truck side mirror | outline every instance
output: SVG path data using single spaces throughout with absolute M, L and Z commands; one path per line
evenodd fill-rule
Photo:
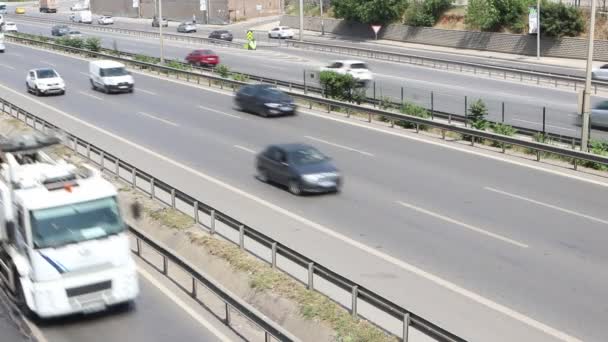
M 8 241 L 12 241 L 13 243 L 16 239 L 16 236 L 15 225 L 13 221 L 7 221 L 5 224 L 7 236 Z
M 134 219 L 138 220 L 141 218 L 142 214 L 142 205 L 138 202 L 133 202 L 131 205 L 131 213 Z

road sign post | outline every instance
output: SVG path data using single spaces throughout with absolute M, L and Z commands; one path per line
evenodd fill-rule
M 375 39 L 376 41 L 378 37 L 378 33 L 382 27 L 381 25 L 373 25 L 371 26 L 375 34 Z

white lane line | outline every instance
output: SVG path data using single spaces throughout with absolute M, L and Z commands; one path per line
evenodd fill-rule
M 13 70 L 15 70 L 15 68 L 9 65 L 4 64 L 0 63 L 0 66 L 6 68 Z
M 142 268 L 138 264 L 137 271 L 167 297 L 183 310 L 193 319 L 201 325 L 207 330 L 215 335 L 219 339 L 222 341 L 230 342 L 231 340 L 208 321 L 195 311 L 188 305 L 174 294 L 172 291 L 167 288 L 157 280 L 148 272 Z
M 204 110 L 212 112 L 223 115 L 235 118 L 241 119 L 241 117 L 240 116 L 227 113 L 211 108 L 200 105 L 197 107 Z
M 404 270 L 412 273 L 491 309 L 551 336 L 564 341 L 575 342 L 583 341 L 570 335 L 478 294 L 388 254 L 375 249 L 349 237 L 296 214 L 212 177 L 133 142 L 51 106 L 39 100 L 27 96 L 0 84 L 1 88 L 25 99 L 57 113 L 82 125 L 102 133 L 125 144 L 133 147 L 163 161 L 226 189 L 258 203 L 278 213 L 302 223 L 326 235 L 331 237 Z M 327 120 L 331 120 L 358 127 L 423 143 L 458 151 L 539 171 L 601 186 L 608 187 L 608 183 L 603 182 L 509 159 L 500 156 L 490 155 L 477 151 L 409 135 L 403 133 L 390 131 L 345 119 L 341 119 L 317 113 L 302 110 L 301 112 Z M 182 85 L 187 85 L 186 83 L 140 72 L 135 73 Z M 230 96 L 226 93 L 213 90 L 208 90 L 215 93 Z M 199 89 L 206 88 L 189 85 Z M 84 58 L 74 58 L 84 60 Z M 33 48 L 40 51 L 44 50 Z
M 565 127 L 546 124 L 546 127 L 551 127 L 563 130 L 573 131 L 577 131 L 577 130 L 570 128 Z M 543 123 L 536 122 L 520 119 L 512 119 L 513 121 L 517 121 L 527 123 L 536 125 L 541 126 L 542 124 Z
M 243 146 L 238 145 L 234 145 L 233 147 L 243 150 L 250 153 L 254 154 L 257 152 L 253 150 L 245 147 Z
M 584 214 L 571 210 L 563 208 L 550 204 L 542 202 L 536 200 L 504 191 L 497 189 L 489 187 L 484 187 L 484 189 L 493 192 L 506 196 L 517 199 L 532 203 L 534 204 L 552 209 L 569 214 L 583 218 L 603 224 L 608 225 L 608 220 L 601 219 L 596 217 Z
M 23 57 L 23 55 L 19 53 L 11 52 L 10 55 L 13 55 L 19 57 Z
M 87 73 L 83 72 L 79 72 L 80 74 L 88 77 L 90 75 Z
M 459 221 L 446 216 L 441 215 L 419 207 L 413 205 L 402 201 L 397 201 L 397 203 L 403 206 L 413 210 L 436 218 L 462 227 L 476 232 L 485 235 L 522 248 L 528 248 L 528 245 L 506 237 L 488 231 Z
M 56 64 L 50 63 L 51 62 L 41 61 L 41 63 L 49 65 L 53 67 L 56 67 Z
M 145 90 L 146 89 L 137 88 L 138 93 L 139 92 L 141 92 L 151 95 L 156 96 L 157 94 L 151 91 Z
M 79 91 L 80 94 L 93 98 L 99 100 L 103 100 L 103 99 L 99 97 L 88 93 L 83 91 Z
M 310 136 L 304 136 L 305 138 L 319 142 L 347 150 L 353 152 L 359 153 L 368 156 L 375 156 L 371 153 L 367 152 L 356 149 L 346 146 L 334 143 L 321 139 Z
M 173 122 L 156 116 L 145 112 L 137 112 L 137 114 L 153 119 L 164 123 L 170 125 L 177 127 L 179 125 Z

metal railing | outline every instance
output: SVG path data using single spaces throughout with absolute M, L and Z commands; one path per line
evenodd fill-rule
M 556 88 L 568 88 L 576 91 L 584 89 L 585 79 L 581 77 L 546 72 L 542 72 L 510 67 L 503 67 L 485 64 L 437 58 L 401 53 L 381 51 L 356 47 L 338 46 L 329 44 L 314 42 L 302 42 L 295 40 L 288 40 L 286 45 L 292 47 L 311 50 L 376 59 L 444 70 L 448 71 L 463 72 L 469 73 L 480 76 L 486 76 L 490 78 L 512 81 L 516 81 Z M 608 91 L 608 82 L 598 81 L 592 81 L 593 90 L 596 95 L 600 91 Z
M 224 316 L 222 320 L 227 326 L 231 327 L 232 321 L 232 311 L 236 312 L 260 329 L 264 332 L 264 341 L 269 342 L 272 338 L 279 341 L 290 342 L 301 341 L 279 325 L 268 318 L 252 306 L 230 292 L 214 280 L 213 280 L 188 262 L 177 256 L 175 252 L 160 243 L 155 241 L 144 233 L 136 228 L 129 226 L 129 231 L 134 238 L 136 247 L 133 253 L 172 281 L 176 285 L 185 292 L 189 294 L 193 299 L 202 304 L 199 299 L 198 295 L 199 291 L 199 286 L 203 286 L 223 302 L 224 306 Z M 190 278 L 190 288 L 186 288 L 178 281 L 172 278 L 170 274 L 169 269 L 172 264 L 187 273 Z M 145 257 L 143 253 L 145 246 L 152 248 L 156 254 L 161 255 L 162 265 L 159 267 Z
M 518 137 L 511 137 L 489 132 L 477 130 L 452 124 L 451 122 L 442 122 L 389 111 L 362 105 L 334 100 L 317 96 L 295 92 L 291 89 L 285 89 L 285 92 L 311 109 L 316 106 L 324 109 L 329 113 L 333 111 L 345 112 L 347 117 L 351 117 L 353 113 L 366 115 L 370 123 L 374 117 L 381 117 L 391 122 L 393 128 L 396 122 L 406 122 L 415 126 L 415 132 L 419 132 L 421 126 L 434 128 L 441 131 L 442 139 L 445 139 L 445 132 L 452 132 L 468 137 L 476 137 L 470 139 L 472 145 L 479 139 L 485 139 L 496 143 L 503 147 L 501 152 L 505 153 L 505 146 L 515 145 L 536 151 L 538 162 L 543 152 L 565 157 L 572 158 L 573 166 L 576 171 L 579 161 L 595 162 L 602 164 L 608 164 L 608 158 L 598 155 L 575 150 L 575 140 L 572 139 L 572 149 L 522 139 Z M 248 83 L 223 78 L 215 75 L 210 75 L 132 60 L 127 58 L 49 43 L 7 35 L 8 39 L 25 42 L 37 45 L 42 45 L 50 48 L 74 53 L 91 57 L 99 57 L 116 60 L 140 70 L 177 79 L 210 87 L 217 87 L 235 92 L 240 87 Z
M 389 331 L 398 336 L 404 341 L 408 340 L 410 328 L 414 327 L 421 332 L 439 341 L 464 342 L 465 340 L 402 307 L 378 294 L 324 266 L 223 212 L 216 209 L 201 200 L 197 199 L 110 153 L 88 142 L 69 132 L 65 132 L 65 143 L 72 150 L 100 168 L 102 172 L 107 172 L 128 183 L 133 188 L 142 191 L 152 198 L 191 217 L 197 225 L 212 235 L 217 234 L 234 243 L 241 249 L 268 263 L 274 269 L 280 270 L 306 285 L 309 290 L 313 290 L 327 296 L 350 311 L 353 317 L 359 317 L 367 320 L 388 331 L 398 321 L 402 326 L 401 332 Z M 46 131 L 63 131 L 58 127 L 0 97 L 1 111 L 37 130 Z M 333 296 L 323 292 L 315 285 L 320 280 L 332 285 L 335 290 L 341 291 L 340 295 Z M 350 305 L 341 304 L 338 299 L 346 295 L 350 295 Z M 392 320 L 388 323 L 385 317 L 379 319 L 375 316 L 378 311 Z M 304 279 L 297 275 L 306 272 Z M 370 312 L 367 306 L 371 306 L 375 310 Z

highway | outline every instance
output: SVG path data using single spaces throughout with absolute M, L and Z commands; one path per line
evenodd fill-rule
M 433 105 L 435 110 L 463 115 L 465 108 L 465 95 L 469 104 L 479 97 L 486 102 L 490 113 L 489 118 L 494 121 L 501 121 L 503 100 L 505 104 L 505 122 L 511 125 L 542 130 L 543 107 L 546 107 L 545 131 L 563 135 L 580 137 L 580 117 L 576 113 L 576 94 L 570 91 L 535 86 L 437 70 L 396 63 L 374 60 L 367 60 L 376 77 L 376 98 L 387 96 L 398 102 L 400 100 L 402 86 L 405 99 L 426 107 L 431 107 L 431 92 L 433 92 Z M 219 54 L 222 62 L 234 70 L 261 76 L 295 82 L 303 83 L 303 70 L 315 70 L 333 60 L 347 57 L 332 54 L 281 47 L 266 48 L 254 52 L 232 48 L 222 48 L 212 47 Z M 112 48 L 115 41 L 118 49 L 128 52 L 159 56 L 158 40 L 140 38 L 79 28 L 85 36 L 96 36 L 102 38 L 104 47 Z M 202 46 L 191 45 L 183 42 L 165 41 L 165 57 L 183 59 L 192 49 Z M 51 24 L 19 20 L 11 17 L 18 25 L 21 32 L 46 35 L 50 35 Z M 604 139 L 608 137 L 608 132 L 593 129 L 590 136 Z M 605 98 L 594 97 L 594 104 Z M 373 89 L 369 88 L 368 95 L 373 97 Z M 315 83 L 308 79 L 309 84 Z
M 513 341 L 518 337 L 539 342 L 572 336 L 587 341 L 602 341 L 606 335 L 608 303 L 599 299 L 608 297 L 607 249 L 606 181 L 591 183 L 563 171 L 547 172 L 520 161 L 504 161 L 427 142 L 391 134 L 359 124 L 348 124 L 313 113 L 304 113 L 294 118 L 265 119 L 233 110 L 231 95 L 136 74 L 136 93 L 113 96 L 90 91 L 86 62 L 8 43 L 7 53 L 1 58 L 1 94 L 68 128 L 80 127 L 63 112 L 173 159 L 172 166 L 161 167 L 144 153 L 130 152 L 131 146 L 111 144 L 98 133 L 87 132 L 85 137 L 149 170 L 240 219 L 431 320 L 472 340 Z M 345 189 L 340 195 L 295 197 L 280 189 L 263 184 L 253 178 L 253 153 L 272 143 L 291 141 L 311 143 L 330 155 L 345 174 Z M 26 69 L 54 65 L 68 83 L 68 96 L 38 98 L 23 94 Z M 404 263 L 438 276 L 470 292 L 457 291 L 423 273 L 408 270 Z M 227 183 L 240 191 L 217 191 L 220 183 Z M 351 238 L 368 247 L 356 248 L 343 237 Z M 470 293 L 500 304 L 488 304 Z M 186 166 L 206 176 L 185 170 Z

